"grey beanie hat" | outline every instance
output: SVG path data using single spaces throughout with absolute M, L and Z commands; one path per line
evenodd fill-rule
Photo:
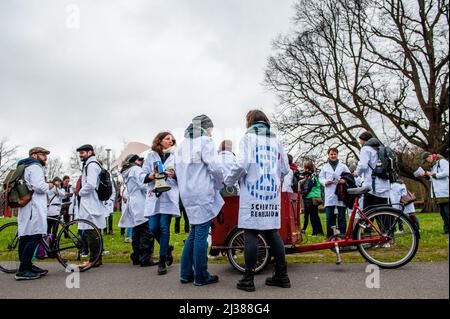
M 198 126 L 199 123 L 200 125 L 200 127 L 206 130 L 206 129 L 213 128 L 214 126 L 212 120 L 206 115 L 202 114 L 197 116 L 192 119 L 192 124 L 193 122 L 194 126 Z

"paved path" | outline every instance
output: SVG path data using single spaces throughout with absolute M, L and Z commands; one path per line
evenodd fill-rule
M 241 276 L 227 264 L 213 264 L 208 267 L 211 272 L 220 276 L 220 283 L 208 286 L 196 287 L 191 284 L 181 284 L 178 279 L 179 265 L 175 264 L 169 267 L 169 273 L 164 276 L 157 276 L 157 267 L 142 268 L 126 264 L 106 264 L 100 268 L 81 273 L 79 290 L 66 288 L 66 279 L 69 273 L 65 273 L 58 263 L 44 263 L 40 265 L 49 268 L 50 273 L 42 279 L 26 282 L 16 282 L 12 275 L 0 273 L 0 299 L 9 298 L 115 298 L 205 299 L 214 298 L 222 299 L 259 298 L 288 299 L 367 298 L 449 298 L 449 263 L 411 263 L 400 269 L 392 270 L 380 270 L 380 288 L 366 288 L 366 277 L 371 274 L 365 272 L 368 264 L 360 263 L 336 265 L 332 264 L 289 264 L 289 273 L 292 284 L 292 289 L 286 289 L 264 286 L 264 278 L 271 274 L 268 270 L 255 278 L 257 292 L 248 293 L 237 290 L 234 285 Z

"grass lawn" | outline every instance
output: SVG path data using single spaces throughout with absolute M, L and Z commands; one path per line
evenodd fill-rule
M 427 262 L 448 261 L 449 253 L 449 236 L 442 234 L 442 227 L 443 223 L 439 213 L 424 213 L 418 215 L 421 228 L 421 238 L 419 244 L 419 250 L 412 262 Z M 104 262 L 127 263 L 132 249 L 131 244 L 124 242 L 124 236 L 120 236 L 120 230 L 117 226 L 121 214 L 117 211 L 114 215 L 114 235 L 104 235 L 104 246 L 110 253 L 103 257 Z M 313 263 L 335 262 L 335 254 L 329 250 L 319 251 L 286 255 L 288 262 Z M 179 262 L 183 246 L 183 240 L 189 235 L 184 233 L 183 218 L 181 222 L 181 234 L 174 234 L 174 227 L 175 221 L 173 218 L 171 228 L 171 244 L 175 246 L 174 255 L 174 262 Z M 358 252 L 350 252 L 342 255 L 343 262 L 365 262 Z M 309 226 L 301 244 L 305 244 L 322 242 L 324 238 L 320 236 L 316 237 L 311 237 L 311 227 Z M 219 257 L 218 259 L 208 261 L 211 263 L 228 263 L 227 257 Z M 13 218 L 0 219 L 0 226 L 7 222 L 14 220 Z M 326 229 L 324 214 L 320 214 L 324 229 Z M 155 244 L 155 259 L 158 255 L 159 245 Z

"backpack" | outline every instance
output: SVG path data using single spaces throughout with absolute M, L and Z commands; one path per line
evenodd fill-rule
M 29 165 L 20 165 L 15 169 L 10 171 L 6 177 L 3 184 L 3 191 L 5 199 L 5 206 L 12 208 L 22 208 L 26 206 L 31 200 L 34 192 L 29 189 L 26 184 L 24 178 L 24 174 L 25 170 Z
M 293 170 L 293 175 L 292 186 L 293 192 L 298 193 L 300 191 L 299 188 L 299 183 L 301 180 L 300 172 L 297 170 Z
M 111 175 L 110 172 L 103 168 L 98 162 L 94 161 L 87 164 L 85 168 L 86 170 L 86 177 L 88 172 L 87 168 L 91 163 L 95 163 L 100 166 L 101 170 L 100 174 L 99 175 L 99 185 L 96 191 L 98 195 L 99 200 L 101 201 L 105 201 L 109 199 L 112 195 L 113 191 L 113 187 L 111 179 Z
M 377 149 L 377 154 L 378 158 L 376 166 L 373 170 L 373 175 L 382 179 L 387 179 L 391 182 L 398 180 L 399 174 L 399 166 L 397 157 L 394 151 L 389 147 L 382 145 Z

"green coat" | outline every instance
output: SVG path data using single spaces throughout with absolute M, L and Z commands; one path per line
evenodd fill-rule
M 309 193 L 305 198 L 309 199 L 314 198 L 321 198 L 321 189 L 320 182 L 317 176 L 314 175 L 315 183 L 314 187 L 312 189 Z

